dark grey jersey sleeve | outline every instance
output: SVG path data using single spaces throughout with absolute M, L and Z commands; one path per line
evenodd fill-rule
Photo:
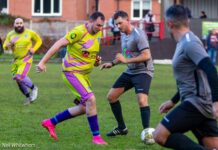
M 206 73 L 207 77 L 210 87 L 212 95 L 212 100 L 213 102 L 217 102 L 218 100 L 218 78 L 217 71 L 215 67 L 210 59 L 210 58 L 207 57 L 203 59 L 199 62 L 198 67 L 204 71 Z
M 208 55 L 202 44 L 196 41 L 192 41 L 194 42 L 189 42 L 186 44 L 184 50 L 185 48 L 185 52 L 188 57 L 196 64 L 194 65 L 198 65 L 200 61 L 206 57 L 208 57 Z
M 145 49 L 149 49 L 149 44 L 145 33 L 143 33 L 145 32 L 139 29 L 137 29 L 136 32 L 137 36 L 138 34 L 137 39 L 137 46 L 140 52 L 141 51 Z
M 175 104 L 180 100 L 180 96 L 179 89 L 178 89 L 174 96 L 171 98 L 171 101 Z

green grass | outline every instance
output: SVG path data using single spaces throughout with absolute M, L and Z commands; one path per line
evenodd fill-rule
M 8 62 L 13 60 L 13 58 L 12 54 L 3 54 L 1 55 L 0 56 L 0 62 Z M 62 62 L 60 60 L 62 59 L 58 56 L 58 52 L 57 54 L 53 55 L 51 59 L 49 60 L 52 62 Z M 33 60 L 37 62 L 45 55 L 43 54 L 34 54 L 33 58 L 35 58 Z
M 40 123 L 43 119 L 51 117 L 57 113 L 60 112 L 73 105 L 73 101 L 74 97 L 64 83 L 61 76 L 61 64 L 48 64 L 46 73 L 39 74 L 35 73 L 35 63 L 32 67 L 32 69 L 29 75 L 39 88 L 39 96 L 37 101 L 33 104 L 29 106 L 23 106 L 24 97 L 20 92 L 15 82 L 11 79 L 9 63 L 0 63 L 0 101 L 1 105 L 0 116 L 0 149 L 5 149 L 4 144 L 20 143 L 23 144 L 33 144 L 33 147 L 26 147 L 26 149 L 55 150 L 75 150 L 79 149 L 84 150 L 99 150 L 103 149 L 110 150 L 136 150 L 141 149 L 160 150 L 164 149 L 156 144 L 151 146 L 146 145 L 140 141 L 140 135 L 142 128 L 140 117 L 140 114 L 134 90 L 129 91 L 120 98 L 126 124 L 129 129 L 129 134 L 126 136 L 122 136 L 113 138 L 109 138 L 105 136 L 106 133 L 116 126 L 116 123 L 106 98 L 107 93 L 110 88 L 116 79 L 126 67 L 123 65 L 117 66 L 109 70 L 101 71 L 97 67 L 91 75 L 93 90 L 97 99 L 97 105 L 100 129 L 102 135 L 109 144 L 108 146 L 96 146 L 91 143 L 91 136 L 88 125 L 87 120 L 85 115 L 66 121 L 57 125 L 56 130 L 60 141 L 56 142 L 50 138 L 46 130 L 40 126 Z M 172 70 L 170 65 L 155 65 L 155 73 L 150 92 L 149 98 L 151 109 L 151 126 L 154 128 L 164 115 L 159 114 L 158 109 L 159 105 L 164 101 L 170 98 L 175 92 L 175 82 L 172 76 Z M 22 149 L 22 147 L 18 148 L 12 148 L 15 149 Z M 12 149 L 10 146 L 8 149 Z

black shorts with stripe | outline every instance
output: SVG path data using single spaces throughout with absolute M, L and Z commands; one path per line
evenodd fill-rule
M 131 75 L 133 74 L 122 73 L 120 77 L 117 80 L 113 86 L 113 88 L 124 88 L 125 92 L 126 91 L 134 87 L 135 88 L 135 92 L 136 94 L 139 93 L 143 93 L 148 95 L 149 91 L 152 78 L 152 77 L 147 74 L 143 73 L 139 74 L 135 74 Z
M 171 133 L 184 133 L 188 131 L 192 131 L 199 141 L 200 142 L 203 137 L 218 137 L 218 128 L 217 121 L 214 119 L 208 118 L 203 115 L 197 108 L 189 102 L 187 101 L 185 101 L 180 104 L 173 110 L 166 115 L 161 122 L 161 124 L 165 126 Z

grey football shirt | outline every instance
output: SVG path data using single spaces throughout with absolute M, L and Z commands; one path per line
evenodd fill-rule
M 178 88 L 180 93 L 180 97 L 182 101 L 188 101 L 192 103 L 201 113 L 207 117 L 212 118 L 213 118 L 212 111 L 212 99 L 210 87 L 205 73 L 197 67 L 198 63 L 203 59 L 209 56 L 204 48 L 202 43 L 197 36 L 196 36 L 191 32 L 186 32 L 188 33 L 184 34 L 177 44 L 175 52 L 172 60 L 173 66 L 174 76 L 176 80 Z
M 121 42 L 122 54 L 127 58 L 138 57 L 136 56 L 140 55 L 141 51 L 146 50 L 144 49 L 149 50 L 149 46 L 147 38 L 145 32 L 138 28 L 133 28 L 132 32 L 128 35 L 127 35 L 123 33 L 121 35 Z M 128 67 L 125 73 L 132 74 L 146 73 L 152 77 L 153 75 L 154 68 L 153 65 L 152 58 L 144 62 L 136 63 L 130 63 L 127 65 Z

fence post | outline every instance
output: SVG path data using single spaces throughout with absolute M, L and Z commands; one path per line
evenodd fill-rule
M 161 41 L 164 37 L 164 21 L 162 19 L 159 24 L 160 28 L 159 26 L 159 37 Z
M 30 20 L 29 23 L 29 29 L 33 30 L 32 29 L 33 27 L 32 26 L 32 20 Z

